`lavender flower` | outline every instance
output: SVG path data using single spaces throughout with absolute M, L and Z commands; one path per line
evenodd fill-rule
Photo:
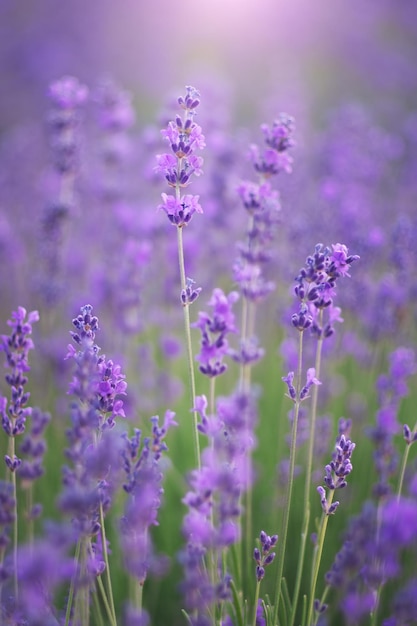
M 103 573 L 107 575 L 108 601 L 113 607 L 109 570 L 106 568 L 108 549 L 103 521 L 111 506 L 114 493 L 119 485 L 121 437 L 113 429 L 116 417 L 124 416 L 123 403 L 119 396 L 125 394 L 126 384 L 119 366 L 99 354 L 100 349 L 95 342 L 95 334 L 98 329 L 98 318 L 92 314 L 92 305 L 85 305 L 73 323 L 77 332 L 70 333 L 79 351 L 72 346 L 68 346 L 67 358 L 74 359 L 75 373 L 68 392 L 74 396 L 71 408 L 71 425 L 67 432 L 69 445 L 65 453 L 71 464 L 63 468 L 63 490 L 58 503 L 61 510 L 71 517 L 71 523 L 74 539 L 81 547 L 77 565 L 75 607 L 82 607 L 86 602 L 86 593 L 93 586 L 95 579 Z
M 21 462 L 17 469 L 17 474 L 21 481 L 22 489 L 31 489 L 34 481 L 41 477 L 44 473 L 43 460 L 46 450 L 46 443 L 44 435 L 45 430 L 50 421 L 51 417 L 49 413 L 42 412 L 39 408 L 35 407 L 32 411 L 29 431 L 26 433 L 20 446 L 20 452 L 22 456 Z M 26 512 L 29 519 L 33 519 L 40 516 L 42 509 L 41 504 L 32 504 L 30 510 Z
M 182 500 L 189 508 L 183 522 L 183 532 L 187 541 L 187 546 L 180 556 L 184 571 L 184 580 L 182 588 L 185 595 L 186 607 L 191 611 L 196 611 L 199 617 L 207 616 L 213 603 L 227 599 L 229 595 L 229 584 L 221 570 L 220 559 L 216 568 L 216 580 L 210 579 L 203 563 L 204 556 L 208 550 L 214 550 L 219 559 L 222 550 L 238 541 L 240 536 L 237 520 L 241 512 L 240 498 L 242 493 L 249 487 L 251 479 L 248 462 L 249 454 L 254 445 L 254 413 L 252 403 L 247 394 L 237 394 L 227 398 L 218 399 L 216 415 L 206 415 L 207 401 L 204 396 L 197 398 L 195 408 L 200 415 L 201 421 L 199 428 L 209 439 L 212 444 L 203 451 L 201 469 L 192 471 L 189 478 L 190 490 Z
M 74 207 L 75 195 L 74 183 L 79 170 L 80 150 L 79 126 L 81 118 L 80 112 L 88 97 L 88 88 L 79 82 L 77 78 L 70 76 L 65 76 L 50 85 L 48 94 L 51 102 L 51 107 L 47 119 L 50 138 L 51 157 L 53 172 L 55 176 L 57 190 L 56 197 L 45 206 L 41 219 L 40 227 L 39 255 L 41 267 L 38 281 L 43 295 L 47 303 L 55 303 L 62 294 L 63 286 L 63 246 L 65 234 L 65 227 Z
M 400 426 L 397 420 L 401 399 L 408 394 L 407 380 L 416 373 L 416 365 L 414 351 L 401 347 L 391 353 L 390 358 L 390 369 L 388 374 L 379 375 L 377 386 L 380 406 L 376 415 L 376 425 L 366 430 L 375 447 L 373 458 L 378 477 L 378 482 L 374 487 L 374 494 L 380 497 L 388 495 L 391 491 L 390 479 L 394 474 L 398 465 L 398 453 L 394 445 L 393 438 L 400 430 Z M 406 424 L 402 429 L 407 443 L 412 442 L 413 436 L 409 428 Z
M 288 392 L 287 397 L 288 397 L 295 402 L 299 401 L 300 402 L 308 398 L 310 388 L 314 385 L 321 385 L 322 383 L 316 378 L 315 373 L 315 368 L 309 368 L 307 372 L 305 385 L 301 388 L 298 399 L 296 390 L 293 384 L 294 376 L 294 372 L 289 372 L 286 377 L 282 377 L 283 382 L 287 383 Z
M 352 470 L 351 457 L 356 445 L 342 433 L 337 436 L 331 463 L 325 466 L 325 474 L 324 481 L 327 487 L 331 491 L 343 488 L 347 485 L 346 479 Z M 317 489 L 319 494 L 323 511 L 327 515 L 334 514 L 339 505 L 339 501 L 333 502 L 327 500 L 325 489 L 321 485 Z M 345 421 L 341 426 L 342 431 L 346 423 Z
M 53 152 L 54 165 L 59 172 L 67 174 L 73 174 L 77 168 L 78 162 L 78 145 L 75 130 L 79 123 L 79 109 L 86 102 L 88 95 L 88 89 L 79 82 L 77 78 L 70 76 L 65 76 L 50 85 L 49 92 L 52 108 L 48 117 L 48 121 L 51 131 L 51 145 Z
M 159 572 L 164 562 L 153 554 L 149 531 L 152 526 L 157 524 L 157 515 L 163 491 L 161 484 L 163 477 L 160 461 L 162 453 L 168 449 L 164 440 L 170 428 L 177 425 L 173 411 L 166 411 L 162 427 L 157 416 L 152 417 L 152 437 L 145 438 L 141 441 L 142 437 L 140 429 L 135 429 L 133 436 L 129 438 L 125 432 L 123 436 L 124 446 L 122 450 L 123 467 L 126 477 L 123 488 L 130 495 L 125 506 L 125 512 L 121 522 L 121 543 L 125 564 L 127 571 L 143 585 L 147 575 L 148 571 Z
M 239 296 L 236 292 L 231 292 L 227 297 L 222 290 L 217 288 L 213 292 L 211 299 L 208 303 L 213 309 L 213 313 L 212 317 L 203 312 L 199 313 L 198 321 L 191 326 L 200 329 L 202 334 L 200 353 L 196 355 L 196 359 L 200 364 L 200 371 L 205 375 L 212 378 L 222 374 L 227 370 L 227 365 L 223 362 L 223 358 L 229 353 L 229 346 L 227 338 L 227 334 L 232 332 L 236 334 L 235 319 L 232 309 L 232 306 Z
M 264 578 L 265 572 L 265 567 L 272 563 L 275 557 L 275 553 L 270 551 L 276 544 L 278 540 L 278 535 L 269 536 L 263 531 L 261 531 L 260 536 L 261 549 L 255 548 L 253 553 L 253 557 L 257 564 L 256 571 L 256 576 L 258 583 Z
M 320 244 L 315 245 L 315 253 L 307 258 L 305 266 L 301 269 L 296 279 L 295 294 L 300 301 L 298 313 L 292 314 L 292 323 L 301 333 L 309 327 L 318 338 L 331 336 L 334 332 L 334 321 L 343 321 L 340 315 L 341 309 L 333 305 L 336 282 L 339 277 L 349 277 L 350 275 L 348 271 L 352 263 L 360 258 L 358 255 L 350 255 L 347 248 L 343 243 L 332 244 L 332 250 Z M 328 310 L 328 318 L 324 326 L 320 320 L 319 311 Z
M 25 308 L 19 306 L 17 311 L 12 312 L 12 317 L 7 323 L 12 329 L 11 336 L 1 335 L 0 340 L 0 349 L 5 353 L 7 366 L 11 371 L 4 378 L 11 389 L 11 400 L 7 409 L 7 399 L 0 395 L 0 408 L 2 415 L 2 425 L 7 437 L 14 437 L 24 432 L 26 420 L 31 414 L 32 408 L 26 406 L 30 396 L 29 392 L 25 392 L 24 388 L 28 380 L 26 374 L 30 369 L 28 358 L 29 351 L 35 347 L 31 338 L 33 323 L 39 320 L 39 315 L 37 311 L 30 312 L 26 318 L 27 313 Z M 5 455 L 5 461 L 10 471 L 14 472 L 20 464 L 20 460 L 14 453 L 12 459 L 9 455 Z
M 174 196 L 162 193 L 163 203 L 158 207 L 165 211 L 170 222 L 180 228 L 187 226 L 195 212 L 202 213 L 202 209 L 199 203 L 199 197 L 188 194 L 182 196 L 180 191 L 190 184 L 192 175 L 199 176 L 202 172 L 203 159 L 194 152 L 205 147 L 205 140 L 200 126 L 193 121 L 200 102 L 198 91 L 192 87 L 186 87 L 186 96 L 178 98 L 178 103 L 184 112 L 184 116 L 177 115 L 174 121 L 170 121 L 166 129 L 161 131 L 163 136 L 170 145 L 171 152 L 157 155 L 157 165 L 154 170 L 163 173 L 169 185 L 175 189 L 176 195 Z
M 233 267 L 233 275 L 241 290 L 243 296 L 249 300 L 255 302 L 262 300 L 274 289 L 274 283 L 265 279 L 262 268 L 271 258 L 270 247 L 278 220 L 280 206 L 278 193 L 274 190 L 267 179 L 283 171 L 290 172 L 292 159 L 287 151 L 295 144 L 292 137 L 294 130 L 294 120 L 289 116 L 282 114 L 278 120 L 270 127 L 265 124 L 261 127 L 265 137 L 266 146 L 262 149 L 255 145 L 250 146 L 250 158 L 259 177 L 259 182 L 247 181 L 241 182 L 237 190 L 244 207 L 249 212 L 249 220 L 245 242 L 238 245 L 239 255 Z

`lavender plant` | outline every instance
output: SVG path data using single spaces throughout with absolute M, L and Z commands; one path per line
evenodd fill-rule
M 381 185 L 388 165 L 400 162 L 383 132 L 362 138 L 370 119 L 352 107 L 322 134 L 322 161 L 314 172 L 326 199 L 319 208 L 326 217 L 329 200 L 346 210 L 318 220 L 305 191 L 317 188 L 282 182 L 282 200 L 273 185 L 276 175 L 292 170 L 294 120 L 283 114 L 271 125 L 263 125 L 264 147 L 251 146 L 249 179 L 235 183 L 236 172 L 245 170 L 237 144 L 223 118 L 200 110 L 200 93 L 190 86 L 174 105 L 179 108 L 161 133 L 169 151 L 157 155 L 156 175 L 163 174 L 169 188 L 158 208 L 167 215 L 167 229 L 147 208 L 159 183 L 144 160 L 157 143 L 149 128 L 135 135 L 134 99 L 112 81 L 101 84 L 84 110 L 83 180 L 77 178 L 80 169 L 79 122 L 88 91 L 77 79 L 65 77 L 51 86 L 52 194 L 62 213 L 42 211 L 34 218 L 51 240 L 38 248 L 45 272 L 39 306 L 43 323 L 29 381 L 28 355 L 34 346 L 30 335 L 38 314 L 19 307 L 8 322 L 12 332 L 1 336 L 0 348 L 6 356 L 5 390 L 1 396 L 5 479 L 0 482 L 0 622 L 17 626 L 169 625 L 180 626 L 319 626 L 409 625 L 415 617 L 416 500 L 414 399 L 415 354 L 408 322 L 412 317 L 413 287 L 412 215 L 389 221 L 386 231 L 371 202 L 385 206 Z M 343 241 L 347 243 L 317 244 L 294 280 L 295 309 L 288 315 L 288 295 L 294 259 L 316 241 Z M 89 302 L 73 320 L 72 340 L 64 360 L 65 310 L 69 302 L 73 311 L 87 291 Z M 77 190 L 82 206 L 93 206 L 71 232 L 60 230 L 75 204 Z M 189 275 L 191 269 L 211 294 L 193 320 L 190 311 L 202 290 Z M 199 151 L 207 144 L 206 175 L 197 195 L 188 192 L 190 183 L 203 172 Z M 276 349 L 288 331 L 288 318 L 299 343 L 287 339 L 282 350 L 290 364 L 282 370 Z M 172 305 L 178 264 L 180 281 L 175 299 L 184 312 L 185 342 Z M 103 344 L 111 346 L 115 358 L 106 358 L 95 341 L 100 326 L 95 310 L 100 310 Z M 181 382 L 173 409 L 167 409 L 172 374 Z M 334 450 L 329 449 L 329 433 L 335 432 L 335 416 L 341 416 Z M 359 257 L 348 249 L 361 252 L 361 271 L 345 282 Z M 237 201 L 245 208 L 248 223 L 243 229 Z M 370 235 L 367 241 L 361 226 L 361 210 Z M 201 228 L 192 220 L 205 207 Z M 72 376 L 66 395 L 61 381 Z M 176 242 L 169 237 L 170 225 L 177 230 Z M 59 244 L 65 240 L 70 254 L 64 254 Z M 388 374 L 380 374 L 389 354 Z M 286 434 L 288 403 L 291 435 Z M 62 483 L 52 480 L 61 468 Z M 364 172 L 354 170 L 360 158 Z M 236 257 L 230 280 L 230 258 Z M 196 122 L 197 111 L 206 132 Z M 379 304 L 392 297 L 383 310 Z

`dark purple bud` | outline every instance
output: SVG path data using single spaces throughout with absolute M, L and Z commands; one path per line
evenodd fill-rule
M 257 566 L 256 569 L 256 576 L 259 583 L 264 577 L 265 575 L 265 569 L 261 566 Z

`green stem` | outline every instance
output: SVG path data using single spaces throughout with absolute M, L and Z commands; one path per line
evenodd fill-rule
M 189 306 L 187 304 L 183 306 L 187 356 L 190 390 L 190 398 L 193 416 L 193 425 L 194 443 L 195 459 L 198 470 L 201 468 L 201 461 L 198 425 L 198 416 L 195 407 L 195 399 L 196 395 L 195 388 L 194 362 L 193 357 L 191 335 L 190 325 Z M 184 256 L 182 228 L 177 226 L 177 232 L 178 254 L 180 274 L 181 286 L 182 291 L 186 289 L 186 280 Z
M 312 624 L 314 603 L 316 586 L 320 567 L 322 554 L 329 516 L 323 512 L 319 531 L 317 539 L 317 544 L 313 560 L 312 576 L 311 581 L 309 605 L 307 624 Z M 331 506 L 334 495 L 334 490 L 330 490 L 329 496 L 327 502 L 328 509 Z M 314 624 L 317 623 L 315 619 Z
M 257 609 L 259 597 L 261 581 L 257 581 L 256 587 L 255 590 L 255 596 L 253 610 L 253 615 L 252 626 L 256 626 L 257 613 Z
M 109 621 L 112 625 L 116 623 L 114 620 L 113 610 L 109 603 L 101 575 L 97 579 L 99 590 L 100 588 L 101 596 Z
M 81 540 L 78 540 L 76 547 L 74 558 L 74 565 L 75 563 L 74 573 L 72 577 L 68 595 L 68 599 L 67 603 L 65 619 L 65 626 L 69 626 L 70 621 L 73 602 L 74 601 L 75 585 L 77 574 L 78 566 L 80 555 L 81 544 Z
M 8 472 L 13 492 L 12 496 L 14 500 L 13 521 L 13 546 L 12 550 L 13 566 L 13 578 L 14 600 L 16 604 L 18 600 L 18 585 L 17 562 L 18 534 L 18 518 L 17 495 L 16 475 L 15 471 L 10 471 Z M 8 443 L 8 454 L 12 462 L 15 456 L 15 437 L 10 435 Z
M 102 503 L 100 501 L 100 518 L 102 550 L 105 564 L 105 576 L 111 615 L 111 620 L 112 626 L 117 626 L 117 621 L 116 617 L 114 601 L 111 578 L 106 537 L 104 521 L 104 515 Z
M 300 552 L 298 561 L 291 616 L 289 626 L 293 625 L 298 604 L 298 598 L 300 590 L 302 574 L 304 567 L 305 551 L 308 532 L 308 528 L 311 512 L 311 507 L 310 498 L 312 470 L 314 453 L 315 433 L 317 416 L 318 394 L 318 385 L 313 385 L 312 396 L 309 440 L 306 472 L 304 494 L 304 517 Z M 315 363 L 315 375 L 319 380 L 320 374 L 323 339 L 321 336 L 317 343 Z M 322 327 L 323 315 L 323 310 L 319 311 L 319 326 Z
M 398 485 L 397 492 L 397 502 L 398 502 L 401 496 L 403 485 L 405 473 L 405 469 L 407 464 L 408 456 L 409 456 L 410 444 L 407 443 L 403 456 L 401 465 Z
M 294 407 L 294 414 L 292 428 L 290 452 L 290 457 L 288 479 L 283 514 L 282 528 L 279 542 L 278 561 L 278 569 L 274 609 L 274 626 L 278 623 L 278 614 L 281 591 L 281 581 L 283 573 L 286 547 L 291 503 L 294 478 L 294 474 L 296 450 L 296 441 L 300 403 L 299 398 L 301 386 L 302 359 L 303 347 L 303 331 L 299 335 L 298 360 L 298 366 L 296 386 L 296 399 Z
M 403 456 L 401 465 L 400 472 L 399 480 L 397 490 L 397 501 L 399 501 L 401 494 L 404 480 L 405 472 L 411 444 L 407 443 Z M 412 436 L 416 433 L 417 429 L 417 422 L 413 429 L 411 434 Z

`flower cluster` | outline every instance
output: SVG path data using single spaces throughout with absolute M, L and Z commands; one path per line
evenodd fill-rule
M 7 436 L 13 438 L 22 434 L 25 430 L 26 419 L 32 414 L 32 408 L 27 406 L 30 395 L 25 389 L 28 379 L 26 374 L 30 369 L 28 358 L 29 352 L 34 346 L 31 336 L 33 323 L 39 320 L 39 315 L 37 311 L 33 311 L 28 314 L 24 307 L 18 307 L 17 311 L 13 312 L 11 318 L 7 323 L 13 329 L 10 336 L 1 335 L 0 340 L 0 349 L 6 355 L 6 364 L 10 371 L 4 378 L 11 389 L 11 396 L 8 408 L 6 397 L 0 396 L 0 408 L 2 416 L 2 426 Z M 12 459 L 9 455 L 5 455 L 5 462 L 10 471 L 14 472 L 22 461 L 14 454 Z
M 274 284 L 264 277 L 262 268 L 271 258 L 270 247 L 272 243 L 280 209 L 279 195 L 272 187 L 268 179 L 272 176 L 276 175 L 283 171 L 290 172 L 292 159 L 289 155 L 289 149 L 293 147 L 294 120 L 289 116 L 284 114 L 270 127 L 263 124 L 262 129 L 265 137 L 266 147 L 261 150 L 258 146 L 252 145 L 250 151 L 250 156 L 255 170 L 259 176 L 259 182 L 247 181 L 242 181 L 237 188 L 237 192 L 249 216 L 245 242 L 239 243 L 238 248 L 239 255 L 233 268 L 234 279 L 238 284 L 244 297 L 255 302 L 264 299 L 274 288 Z
M 88 97 L 88 88 L 79 82 L 77 78 L 70 76 L 66 76 L 49 85 L 49 96 L 52 107 L 48 117 L 48 122 L 51 133 L 51 146 L 53 153 L 54 165 L 58 172 L 65 174 L 73 174 L 77 168 L 78 164 L 79 148 L 76 130 L 80 120 L 80 107 L 85 104 Z
M 235 318 L 232 307 L 239 297 L 237 292 L 231 292 L 227 297 L 221 289 L 217 288 L 213 292 L 212 296 L 208 303 L 213 309 L 213 313 L 211 318 L 206 312 L 199 312 L 198 321 L 191 326 L 200 329 L 202 335 L 200 353 L 196 356 L 196 360 L 200 363 L 199 369 L 205 375 L 211 378 L 223 374 L 228 367 L 223 361 L 224 356 L 229 353 L 229 344 L 227 338 L 228 333 L 236 333 Z
M 188 194 L 182 196 L 180 191 L 190 184 L 192 175 L 199 176 L 202 172 L 203 159 L 194 152 L 205 147 L 205 139 L 200 126 L 193 121 L 200 102 L 200 93 L 194 88 L 190 86 L 186 89 L 186 96 L 178 98 L 178 103 L 183 111 L 183 117 L 177 115 L 174 121 L 170 121 L 166 129 L 161 131 L 162 135 L 170 145 L 171 152 L 157 155 L 157 164 L 155 170 L 164 174 L 169 186 L 175 189 L 175 196 L 162 193 L 163 203 L 158 207 L 164 210 L 170 222 L 177 227 L 181 228 L 188 224 L 195 212 L 202 213 L 202 209 L 199 203 L 199 197 Z
M 337 489 L 344 488 L 347 484 L 346 479 L 352 470 L 351 457 L 356 444 L 346 437 L 345 432 L 340 433 L 339 427 L 339 434 L 337 438 L 331 462 L 325 466 L 325 474 L 324 481 L 328 489 L 332 492 Z M 327 498 L 325 490 L 321 485 L 317 489 L 319 494 L 323 511 L 327 515 L 334 514 L 340 503 L 338 501 L 334 502 L 329 502 Z M 338 423 L 348 430 L 351 422 L 344 420 Z
M 287 395 L 293 402 L 302 401 L 309 397 L 309 391 L 313 385 L 321 385 L 321 383 L 316 377 L 316 373 L 315 368 L 309 368 L 307 371 L 306 382 L 300 391 L 297 398 L 297 392 L 295 387 L 293 384 L 294 377 L 295 375 L 293 371 L 289 372 L 286 377 L 282 377 L 283 382 L 287 384 L 288 391 Z
M 185 595 L 187 609 L 197 612 L 199 616 L 206 616 L 213 604 L 229 598 L 229 577 L 223 570 L 221 557 L 222 551 L 239 540 L 240 534 L 238 519 L 241 512 L 240 496 L 249 486 L 251 479 L 248 461 L 249 452 L 254 444 L 253 428 L 254 422 L 253 407 L 248 395 L 238 394 L 229 398 L 219 398 L 217 406 L 217 415 L 206 415 L 207 401 L 204 395 L 196 399 L 196 409 L 201 416 L 200 431 L 208 437 L 210 444 L 203 452 L 201 469 L 192 471 L 189 481 L 191 488 L 183 500 L 189 509 L 184 518 L 183 531 L 188 544 L 180 556 L 184 572 L 183 590 Z M 207 553 L 214 554 L 213 559 L 215 572 L 211 579 L 202 560 Z
M 123 468 L 125 475 L 124 489 L 129 495 L 125 505 L 125 510 L 120 526 L 120 536 L 122 550 L 127 571 L 143 585 L 148 571 L 159 571 L 162 562 L 153 555 L 151 540 L 149 534 L 150 527 L 157 524 L 157 515 L 163 491 L 161 484 L 163 476 L 160 464 L 161 454 L 168 449 L 164 440 L 168 431 L 172 426 L 176 426 L 175 415 L 172 411 L 167 411 L 165 415 L 163 425 L 159 426 L 159 416 L 152 417 L 152 436 L 142 439 L 141 431 L 137 428 L 130 438 L 124 432 L 123 437 L 124 444 L 122 450 Z
M 69 446 L 65 452 L 72 465 L 63 467 L 63 489 L 59 501 L 60 509 L 70 517 L 75 541 L 84 542 L 87 547 L 77 573 L 79 585 L 88 585 L 105 570 L 105 561 L 103 551 L 108 549 L 104 544 L 104 536 L 103 520 L 111 505 L 113 494 L 119 483 L 121 437 L 113 429 L 116 417 L 120 416 L 124 417 L 123 403 L 119 396 L 125 394 L 126 385 L 119 366 L 99 354 L 100 349 L 95 342 L 95 335 L 98 328 L 98 318 L 92 314 L 92 305 L 86 305 L 81 308 L 81 313 L 72 321 L 77 332 L 70 332 L 79 351 L 69 344 L 67 356 L 75 362 L 75 372 L 68 391 L 75 398 L 71 405 L 71 425 L 67 432 Z
M 295 294 L 300 302 L 298 312 L 292 315 L 292 325 L 301 332 L 309 328 L 318 337 L 330 337 L 334 332 L 334 321 L 342 322 L 340 315 L 341 309 L 333 304 L 336 282 L 339 277 L 349 277 L 350 264 L 359 259 L 359 255 L 350 255 L 347 248 L 343 243 L 332 244 L 332 250 L 320 244 L 316 244 L 314 254 L 307 257 L 305 266 L 301 269 L 296 278 Z M 327 309 L 328 318 L 325 324 L 321 321 L 319 313 Z
M 407 380 L 417 372 L 414 350 L 401 347 L 391 353 L 389 374 L 380 375 L 377 382 L 378 399 L 380 405 L 376 415 L 376 424 L 366 430 L 375 447 L 373 455 L 378 481 L 374 488 L 375 496 L 384 497 L 390 493 L 392 489 L 390 481 L 398 466 L 398 454 L 394 444 L 393 437 L 400 432 L 400 426 L 397 419 L 399 409 L 402 398 L 408 393 Z M 408 445 L 414 440 L 414 434 L 408 426 L 404 424 L 403 429 L 404 437 Z
M 261 549 L 256 547 L 253 553 L 253 557 L 257 564 L 256 569 L 256 576 L 258 583 L 264 578 L 265 574 L 265 567 L 272 563 L 275 557 L 275 553 L 270 551 L 276 544 L 278 540 L 278 535 L 269 536 L 263 531 L 261 531 L 259 539 L 261 544 Z

